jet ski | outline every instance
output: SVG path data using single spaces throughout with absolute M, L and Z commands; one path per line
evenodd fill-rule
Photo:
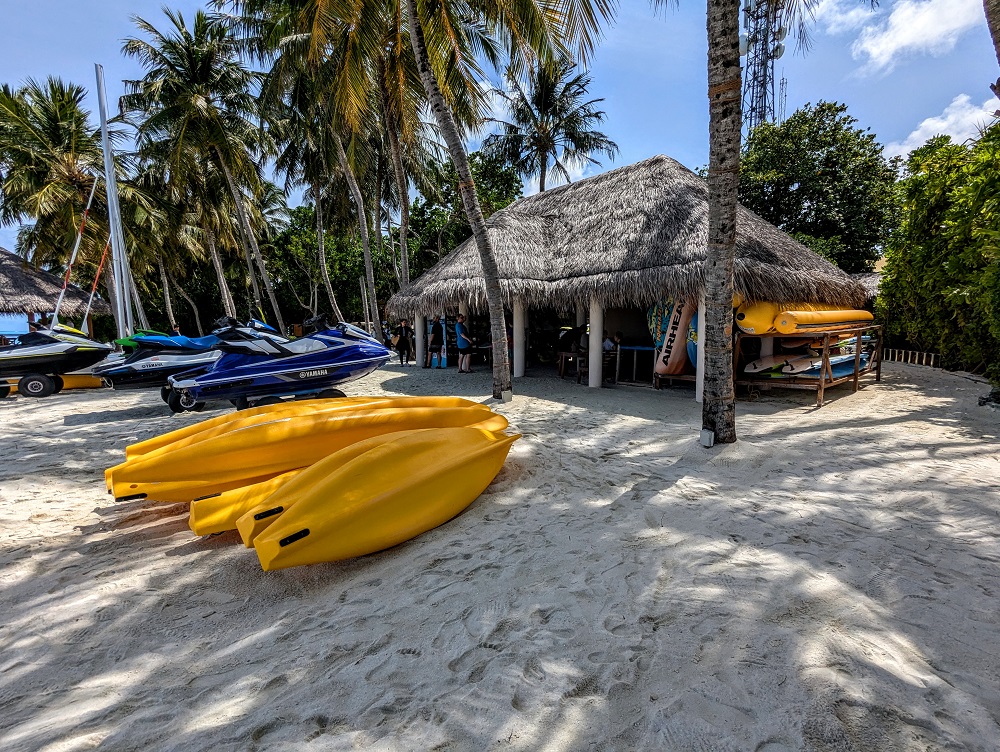
M 287 396 L 344 396 L 335 386 L 363 377 L 384 365 L 391 356 L 390 351 L 364 330 L 344 322 L 331 326 L 322 316 L 305 323 L 316 332 L 292 341 L 275 333 L 247 327 L 232 326 L 212 332 L 221 340 L 213 347 L 224 354 L 201 374 L 179 374 L 168 378 L 171 392 L 167 401 L 173 411 L 197 410 L 210 400 L 229 400 L 240 410 L 252 405 L 272 404 Z
M 150 334 L 130 337 L 133 351 L 124 357 L 104 362 L 93 368 L 93 374 L 116 390 L 161 387 L 166 386 L 168 376 L 207 367 L 220 357 L 222 353 L 211 348 L 220 341 L 214 334 L 198 338 Z
M 112 350 L 111 346 L 91 340 L 82 332 L 67 326 L 57 324 L 50 328 L 20 335 L 14 344 L 0 347 L 0 397 L 5 397 L 11 390 L 5 380 L 19 377 L 18 390 L 21 395 L 29 397 L 45 397 L 58 392 L 62 389 L 63 381 L 60 375 L 88 368 L 105 358 Z
M 128 345 L 134 350 L 122 359 L 105 361 L 94 368 L 94 374 L 104 380 L 106 384 L 117 390 L 161 387 L 161 397 L 168 402 L 170 392 L 168 381 L 169 376 L 189 372 L 192 376 L 207 369 L 222 355 L 221 351 L 212 348 L 221 341 L 214 332 L 204 337 L 192 338 L 180 335 L 169 335 L 150 331 L 128 337 Z M 277 335 L 278 331 L 263 322 L 252 319 L 244 326 L 227 317 L 215 322 L 219 328 L 240 327 L 253 331 L 268 332 Z

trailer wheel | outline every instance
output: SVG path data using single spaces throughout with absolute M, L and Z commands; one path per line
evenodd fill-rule
M 46 397 L 54 393 L 55 389 L 55 384 L 52 378 L 43 374 L 30 374 L 21 378 L 18 383 L 18 387 L 19 393 L 27 397 L 41 398 Z
M 173 391 L 169 385 L 163 385 L 160 390 L 160 396 L 163 402 L 168 403 L 170 395 Z
M 322 399 L 327 399 L 342 398 L 346 397 L 346 394 L 340 390 L 331 388 L 321 391 L 317 396 L 317 398 Z
M 3 399 L 10 395 L 11 389 L 10 385 L 6 382 L 0 382 L 0 399 Z
M 249 403 L 246 397 L 242 396 L 230 401 L 234 407 L 239 411 L 247 409 L 249 407 Z
M 61 392 L 64 387 L 64 381 L 62 377 L 58 375 L 54 375 L 52 378 L 55 385 L 53 392 L 53 394 L 57 394 Z
M 276 396 L 267 396 L 255 402 L 253 406 L 255 407 L 259 407 L 283 403 L 285 401 L 281 398 Z
M 180 394 L 171 390 L 166 401 L 168 406 L 173 413 L 180 413 L 185 411 L 185 408 L 182 406 Z

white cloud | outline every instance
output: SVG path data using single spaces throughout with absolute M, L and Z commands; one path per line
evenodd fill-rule
M 821 0 L 814 10 L 817 25 L 828 34 L 837 35 L 856 30 L 872 20 L 875 14 L 868 5 L 852 0 Z
M 901 142 L 896 142 L 886 145 L 885 152 L 887 156 L 905 156 L 914 149 L 922 145 L 930 138 L 936 135 L 948 135 L 952 137 L 953 142 L 960 143 L 977 136 L 983 128 L 993 122 L 998 100 L 992 97 L 979 106 L 972 103 L 971 98 L 964 93 L 953 99 L 941 114 L 924 120 Z
M 852 46 L 854 59 L 864 59 L 871 71 L 890 71 L 901 57 L 910 54 L 927 54 L 938 56 L 951 52 L 964 32 L 985 22 L 982 0 L 901 0 L 893 5 L 888 16 L 880 16 L 875 23 L 865 25 Z

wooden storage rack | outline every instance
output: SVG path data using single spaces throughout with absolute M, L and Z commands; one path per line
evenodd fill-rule
M 858 391 L 861 377 L 874 374 L 874 381 L 880 382 L 883 340 L 881 325 L 866 325 L 845 329 L 788 334 L 771 333 L 759 335 L 738 331 L 734 347 L 734 364 L 735 384 L 743 386 L 757 386 L 766 385 L 773 388 L 808 389 L 817 391 L 817 406 L 822 406 L 826 389 L 852 381 L 854 393 Z M 790 376 L 782 378 L 760 377 L 738 371 L 743 338 L 750 337 L 762 339 L 801 339 L 807 336 L 823 340 L 821 377 Z M 853 373 L 839 378 L 834 378 L 829 360 L 831 346 L 836 342 L 857 337 L 858 341 L 855 353 Z M 861 370 L 861 336 L 868 333 L 874 346 L 867 366 Z

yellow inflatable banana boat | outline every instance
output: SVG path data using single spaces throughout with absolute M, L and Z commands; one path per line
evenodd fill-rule
M 737 308 L 735 318 L 737 326 L 745 333 L 759 335 L 775 331 L 774 324 L 775 319 L 782 311 L 789 310 L 805 311 L 820 310 L 830 310 L 831 306 L 824 304 L 796 303 L 792 304 L 782 304 L 763 301 L 751 303 L 744 303 Z
M 276 520 L 256 537 L 253 543 L 264 571 L 355 557 L 392 547 L 444 523 L 468 507 L 492 481 L 505 462 L 510 446 L 520 435 L 507 436 L 496 432 L 469 427 L 406 432 L 333 468 L 337 457 L 330 457 L 331 472 L 314 474 L 315 482 L 296 497 L 295 503 L 287 509 L 282 508 L 280 491 L 270 499 L 276 506 L 243 516 L 268 514 Z M 304 473 L 295 480 L 301 485 Z
M 410 397 L 369 396 L 365 397 L 349 397 L 323 400 L 292 401 L 231 412 L 189 425 L 126 447 L 126 458 L 129 459 L 147 454 L 203 432 L 227 426 L 222 432 L 239 428 L 258 422 L 266 422 L 278 414 L 303 415 L 321 411 L 359 409 L 378 404 L 387 404 L 400 407 L 414 406 L 429 407 L 461 407 L 481 404 L 466 399 L 451 397 Z
M 146 459 L 137 459 L 116 467 L 110 475 L 111 489 L 116 498 L 142 496 L 163 501 L 185 501 L 266 480 L 288 471 L 310 465 L 331 453 L 369 437 L 401 430 L 468 426 L 475 424 L 486 430 L 501 431 L 508 426 L 505 418 L 483 409 L 413 407 L 409 408 L 388 408 L 357 413 L 322 413 L 293 419 L 286 417 L 227 433 L 168 452 L 156 453 Z
M 865 310 L 787 310 L 781 312 L 774 320 L 774 328 L 779 332 L 785 334 L 804 333 L 812 331 L 826 331 L 861 326 L 870 323 L 873 319 L 873 314 Z

